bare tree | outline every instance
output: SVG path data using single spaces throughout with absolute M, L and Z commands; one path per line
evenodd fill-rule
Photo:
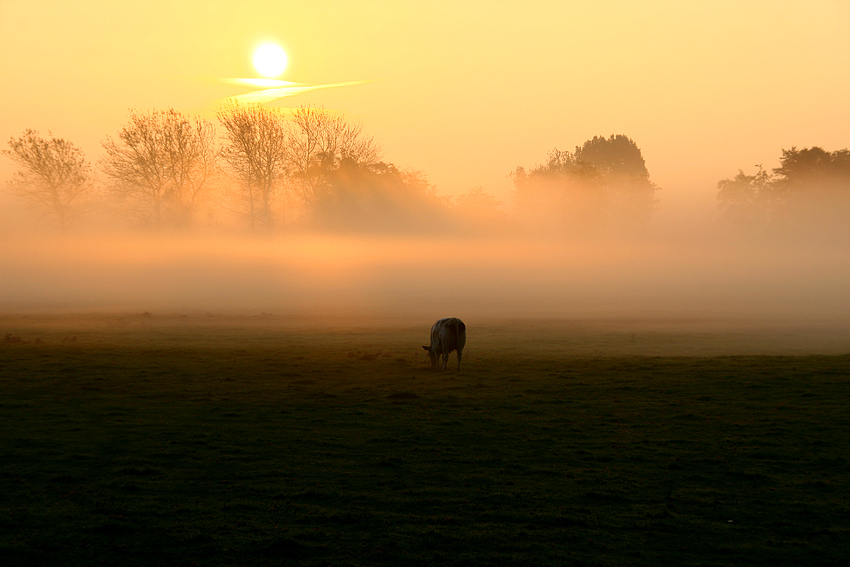
M 225 130 L 226 142 L 222 149 L 222 154 L 233 172 L 240 180 L 242 202 L 247 206 L 247 213 L 252 231 L 256 231 L 261 224 L 270 231 L 275 225 L 273 205 L 278 192 L 283 188 L 287 172 L 286 149 L 287 138 L 284 115 L 278 110 L 260 105 L 242 105 L 237 102 L 229 102 L 216 113 Z
M 208 190 L 209 182 L 214 175 L 216 168 L 217 149 L 215 142 L 216 135 L 214 127 L 211 123 L 197 119 L 191 121 L 170 110 L 167 131 L 170 137 L 166 149 L 172 181 L 170 195 L 170 200 L 176 211 L 178 222 L 183 226 L 191 223 L 202 194 Z
M 240 182 L 239 201 L 244 205 L 253 231 L 262 227 L 273 229 L 276 223 L 275 212 L 280 211 L 279 202 L 289 199 L 285 206 L 294 205 L 292 198 L 300 199 L 314 215 L 318 214 L 318 206 L 330 179 L 343 163 L 368 168 L 380 164 L 380 151 L 372 138 L 363 134 L 361 126 L 346 122 L 342 116 L 335 115 L 321 107 L 303 106 L 288 114 L 276 109 L 259 105 L 242 105 L 237 102 L 229 102 L 218 112 L 218 117 L 225 130 L 226 141 L 221 153 Z
M 101 164 L 102 170 L 112 181 L 112 192 L 130 203 L 141 220 L 158 228 L 168 225 L 185 226 L 191 224 L 200 196 L 205 189 L 215 169 L 215 133 L 212 124 L 197 118 L 191 119 L 171 109 L 143 114 L 131 112 L 130 121 L 120 130 L 117 141 L 109 137 L 102 144 L 107 153 Z
M 382 153 L 371 136 L 363 134 L 361 125 L 347 123 L 342 116 L 332 114 L 322 107 L 302 106 L 293 112 L 287 133 L 286 158 L 291 180 L 306 201 L 312 205 L 315 198 L 315 190 L 329 171 L 335 169 L 344 161 L 364 167 L 370 167 L 379 163 Z
M 11 191 L 28 200 L 39 209 L 47 212 L 56 218 L 61 230 L 65 231 L 73 221 L 84 209 L 85 199 L 92 191 L 93 181 L 91 166 L 85 159 L 82 150 L 65 140 L 56 138 L 44 139 L 35 130 L 27 129 L 20 138 L 9 138 L 9 148 L 1 151 L 20 167 L 9 182 Z

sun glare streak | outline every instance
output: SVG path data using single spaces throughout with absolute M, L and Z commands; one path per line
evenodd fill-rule
M 260 88 L 279 88 L 295 86 L 302 86 L 302 84 L 283 80 L 266 78 L 226 78 L 219 81 L 230 84 Z
M 312 85 L 293 83 L 288 83 L 288 85 L 274 88 L 267 88 L 237 95 L 228 98 L 241 102 L 250 103 L 267 103 L 278 99 L 297 95 L 317 90 L 357 85 L 366 83 L 369 81 L 348 81 L 346 82 Z M 249 80 L 233 79 L 228 81 L 245 81 L 240 84 L 248 84 Z

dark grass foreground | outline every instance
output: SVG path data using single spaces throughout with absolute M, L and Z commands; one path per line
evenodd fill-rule
M 426 371 L 417 335 L 410 330 L 343 333 L 247 332 L 237 341 L 232 330 L 83 333 L 76 340 L 59 331 L 42 331 L 43 341 L 0 343 L 0 555 L 1 565 L 632 565 L 846 565 L 850 557 L 850 357 L 566 357 L 541 351 L 500 357 L 480 343 L 462 373 Z

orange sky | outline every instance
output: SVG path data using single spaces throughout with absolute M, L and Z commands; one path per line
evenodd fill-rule
M 131 109 L 172 108 L 210 116 L 218 100 L 243 91 L 216 78 L 258 76 L 250 64 L 253 47 L 262 40 L 276 40 L 286 48 L 291 63 L 281 79 L 309 84 L 360 81 L 369 83 L 307 93 L 280 101 L 280 105 L 322 104 L 362 123 L 384 148 L 386 160 L 425 171 L 442 194 L 457 194 L 477 186 L 504 199 L 511 186 L 505 176 L 516 167 L 539 164 L 551 148 L 572 149 L 594 135 L 627 134 L 641 147 L 653 179 L 662 187 L 661 209 L 694 199 L 712 206 L 718 180 L 759 163 L 775 167 L 782 148 L 820 145 L 829 150 L 850 147 L 850 4 L 846 0 L 758 1 L 444 1 L 416 3 L 373 1 L 213 1 L 149 0 L 145 2 L 0 0 L 0 136 L 2 143 L 29 127 L 70 139 L 82 147 L 93 161 L 100 155 L 100 140 L 116 132 Z M 11 166 L 3 157 L 0 172 L 6 179 Z

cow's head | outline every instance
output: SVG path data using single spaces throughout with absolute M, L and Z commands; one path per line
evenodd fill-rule
M 429 346 L 427 346 L 423 345 L 422 347 L 428 354 L 431 361 L 431 366 L 436 368 L 437 364 L 438 358 L 434 350 Z

